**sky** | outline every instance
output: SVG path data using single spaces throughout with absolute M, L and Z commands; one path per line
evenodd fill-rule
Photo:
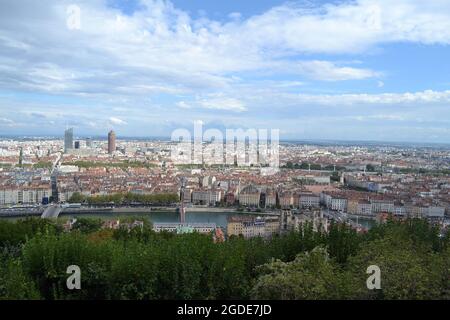
M 88 0 L 41 0 L 1 0 L 0 5 L 0 135 L 63 135 L 64 128 L 73 127 L 75 136 L 104 136 L 113 128 L 119 137 L 170 136 L 175 129 L 184 128 L 192 130 L 194 121 L 202 121 L 204 128 L 228 129 L 280 129 L 280 139 L 324 139 L 450 143 L 450 0 L 395 0 L 314 1 L 238 0 L 217 1 L 201 0 Z

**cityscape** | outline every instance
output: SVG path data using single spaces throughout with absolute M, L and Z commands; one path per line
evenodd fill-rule
M 279 147 L 279 167 L 276 173 L 267 174 L 265 165 L 251 163 L 247 166 L 232 165 L 180 164 L 174 163 L 170 153 L 175 142 L 168 140 L 135 140 L 117 139 L 115 131 L 109 131 L 106 139 L 97 140 L 92 138 L 74 139 L 74 128 L 68 128 L 64 133 L 64 139 L 4 139 L 0 140 L 1 179 L 0 194 L 1 216 L 8 217 L 33 215 L 41 216 L 52 203 L 58 204 L 62 212 L 79 213 L 88 212 L 148 212 L 162 210 L 178 212 L 181 218 L 171 223 L 154 223 L 154 230 L 159 231 L 166 229 L 178 232 L 214 233 L 249 237 L 260 236 L 267 237 L 294 229 L 298 230 L 305 221 L 314 222 L 314 228 L 327 228 L 331 221 L 348 223 L 359 232 L 365 232 L 376 221 L 385 221 L 389 216 L 396 219 L 421 218 L 437 225 L 443 234 L 449 225 L 450 205 L 449 146 L 443 145 L 429 146 L 368 144 L 293 142 L 282 142 Z M 204 223 L 186 222 L 179 210 L 190 212 L 225 212 L 229 214 L 227 225 L 222 225 L 210 222 L 209 213 L 205 213 Z M 151 195 L 161 196 L 162 201 L 152 201 Z M 130 195 L 129 199 L 113 198 L 118 195 Z M 209 144 L 204 142 L 203 149 Z M 55 211 L 52 215 L 60 215 Z
M 53 1 L 3 0 L 0 5 L 0 223 L 0 300 L 172 300 L 171 315 L 209 317 L 220 312 L 207 303 L 224 300 L 222 315 L 270 317 L 283 308 L 273 301 L 336 300 L 450 300 L 450 83 L 448 79 L 450 46 L 450 5 L 444 1 L 368 0 L 330 1 L 224 1 L 138 0 Z M 255 305 L 229 303 L 225 301 L 255 301 Z

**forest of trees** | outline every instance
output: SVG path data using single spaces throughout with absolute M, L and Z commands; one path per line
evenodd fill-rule
M 332 224 L 329 233 L 313 232 L 311 226 L 306 226 L 302 232 L 294 232 L 268 240 L 256 238 L 246 240 L 240 237 L 234 237 L 222 243 L 214 243 L 212 237 L 195 233 L 179 235 L 153 232 L 148 222 L 143 228 L 111 230 L 101 228 L 99 221 L 83 219 L 71 232 L 64 232 L 60 221 L 30 218 L 13 222 L 0 219 L 0 299 L 450 299 L 450 236 L 440 236 L 438 230 L 425 221 L 416 219 L 403 222 L 389 221 L 385 224 L 377 225 L 366 234 L 359 234 L 344 225 Z M 378 265 L 381 270 L 381 290 L 368 290 L 366 286 L 367 275 L 366 270 L 369 265 Z M 70 290 L 66 288 L 67 268 L 72 264 L 81 268 L 81 290 Z

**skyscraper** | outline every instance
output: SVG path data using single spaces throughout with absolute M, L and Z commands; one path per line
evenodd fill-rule
M 70 128 L 65 130 L 64 145 L 64 151 L 66 152 L 71 149 L 73 149 L 73 128 Z
M 19 166 L 22 166 L 23 164 L 23 149 L 24 148 L 20 147 L 19 162 Z
M 111 154 L 116 150 L 116 135 L 114 131 L 112 129 L 108 134 L 108 153 Z
M 75 149 L 80 149 L 80 141 L 75 141 L 75 145 L 74 143 L 75 146 Z

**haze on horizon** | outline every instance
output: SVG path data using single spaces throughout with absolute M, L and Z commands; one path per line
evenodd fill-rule
M 175 128 L 191 129 L 195 120 L 203 121 L 205 128 L 251 128 L 280 129 L 281 140 L 311 139 L 430 142 L 450 143 L 450 2 L 443 0 L 418 1 L 414 0 L 298 1 L 261 0 L 257 1 L 144 0 L 97 0 L 63 1 L 3 0 L 0 4 L 0 135 L 44 135 L 61 136 L 67 126 L 73 127 L 77 136 L 103 136 L 112 128 L 121 136 L 137 137 L 152 136 L 169 136 Z M 68 10 L 72 4 L 80 8 L 80 28 L 69 28 L 68 20 L 73 12 Z

